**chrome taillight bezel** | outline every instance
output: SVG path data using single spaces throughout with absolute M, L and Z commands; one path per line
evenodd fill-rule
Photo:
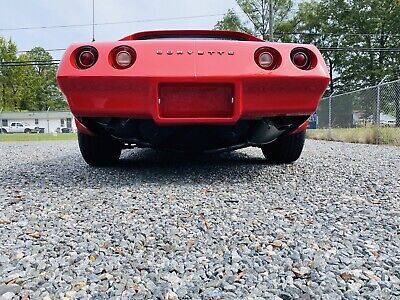
M 258 49 L 257 49 L 254 55 L 254 59 L 257 65 L 261 68 L 265 70 L 274 70 L 278 68 L 281 64 L 282 60 L 282 58 L 279 52 L 275 49 L 271 47 L 262 47 Z M 268 65 L 263 65 L 261 62 L 261 56 L 263 55 L 270 55 L 272 58 L 272 63 Z
M 96 48 L 92 46 L 84 46 L 77 48 L 73 55 L 76 67 L 83 70 L 88 69 L 94 66 L 96 63 L 98 59 L 98 52 Z M 87 54 L 85 53 L 89 53 L 93 57 L 91 62 L 89 63 L 84 63 L 82 60 L 82 55 Z
M 109 60 L 112 66 L 117 69 L 125 69 L 129 68 L 134 65 L 136 61 L 137 55 L 135 50 L 131 47 L 124 45 L 116 47 L 110 51 L 110 58 Z M 131 59 L 129 63 L 127 64 L 119 64 L 117 56 L 122 53 L 127 54 L 129 55 Z
M 298 69 L 305 70 L 305 71 L 310 70 L 314 68 L 316 64 L 316 59 L 315 55 L 311 50 L 304 48 L 296 48 L 291 51 L 291 53 L 290 57 L 292 64 L 298 68 Z M 305 55 L 306 59 L 306 61 L 304 64 L 300 65 L 295 62 L 295 59 L 296 55 Z

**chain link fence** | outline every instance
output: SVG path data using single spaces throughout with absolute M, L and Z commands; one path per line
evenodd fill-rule
M 317 111 L 317 128 L 349 128 L 373 126 L 384 127 L 400 127 L 400 80 L 384 83 L 384 79 L 380 84 L 376 86 L 356 91 L 338 95 L 334 95 L 322 99 L 319 107 Z

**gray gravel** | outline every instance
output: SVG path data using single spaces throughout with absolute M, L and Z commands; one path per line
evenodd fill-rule
M 218 156 L 190 158 L 148 150 L 126 151 L 118 168 L 97 169 L 86 166 L 80 156 L 76 142 L 0 143 L 0 299 L 167 299 L 400 299 L 400 148 L 308 141 L 302 158 L 293 165 L 280 166 L 264 164 L 260 149 L 248 149 Z

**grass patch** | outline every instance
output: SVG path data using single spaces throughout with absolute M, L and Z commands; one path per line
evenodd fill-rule
M 38 134 L 34 133 L 32 134 L 0 134 L 0 142 L 4 142 L 33 141 L 51 141 L 72 140 L 76 140 L 78 136 L 74 133 L 52 134 Z
M 363 128 L 334 128 L 331 132 L 331 136 L 328 129 L 315 129 L 307 131 L 307 137 L 311 139 L 320 140 L 335 141 L 351 143 L 376 144 L 392 145 L 396 146 L 400 146 L 400 128 L 393 128 L 385 127 L 381 128 L 373 127 L 367 127 Z
M 333 141 L 352 143 L 376 144 L 378 140 L 380 144 L 389 145 L 400 146 L 400 128 L 387 128 L 366 127 L 364 128 L 336 128 L 332 129 L 332 133 L 330 137 L 328 129 L 313 129 L 307 130 L 307 136 L 309 139 Z M 74 133 L 66 133 L 62 134 L 0 134 L 0 142 L 37 141 L 61 141 L 76 140 L 78 136 Z

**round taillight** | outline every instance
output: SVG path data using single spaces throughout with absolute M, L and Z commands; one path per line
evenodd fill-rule
M 124 68 L 130 65 L 132 61 L 132 57 L 129 52 L 125 51 L 121 51 L 116 54 L 116 61 L 118 65 Z
M 306 49 L 296 49 L 292 51 L 291 58 L 293 64 L 298 68 L 304 70 L 308 70 L 311 68 L 312 60 L 312 56 L 310 52 Z
M 259 62 L 260 66 L 267 69 L 271 67 L 273 65 L 274 61 L 273 55 L 271 53 L 267 52 L 263 52 L 259 57 Z
M 97 50 L 93 47 L 89 46 L 85 46 L 78 49 L 76 53 L 76 64 L 78 68 L 83 69 L 87 69 L 91 67 L 96 63 L 98 58 L 98 54 Z
M 254 57 L 255 61 L 260 68 L 267 70 L 273 70 L 277 68 L 278 68 L 281 63 L 281 57 L 280 53 L 276 50 L 270 47 L 262 47 L 257 50 Z
M 115 48 L 111 51 L 110 58 L 111 64 L 112 64 L 114 68 L 120 69 L 124 69 L 128 68 L 132 66 L 136 60 L 136 53 L 134 49 L 130 47 L 126 46 L 120 46 L 116 48 Z
M 304 53 L 302 52 L 298 52 L 300 53 L 296 53 L 293 58 L 293 61 L 296 66 L 300 68 L 303 68 L 308 64 L 309 60 L 308 56 Z
M 95 56 L 92 52 L 88 51 L 85 51 L 80 54 L 78 59 L 80 64 L 85 67 L 89 67 L 93 65 L 95 61 Z

